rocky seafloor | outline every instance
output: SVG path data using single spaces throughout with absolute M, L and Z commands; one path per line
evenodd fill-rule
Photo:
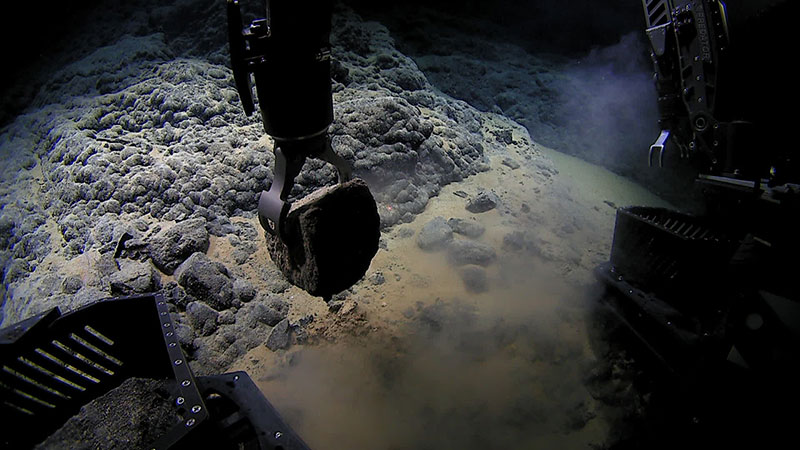
M 40 86 L 28 107 L 1 130 L 0 153 L 3 162 L 0 196 L 1 327 L 57 306 L 65 312 L 105 297 L 159 291 L 167 295 L 181 344 L 195 374 L 213 374 L 244 366 L 265 384 L 307 380 L 306 370 L 353 375 L 322 363 L 327 343 L 356 342 L 390 387 L 416 382 L 415 376 L 392 378 L 404 365 L 425 373 L 427 359 L 453 363 L 458 372 L 477 371 L 480 382 L 524 385 L 524 393 L 501 390 L 502 400 L 454 401 L 459 392 L 447 390 L 432 403 L 409 403 L 400 408 L 402 418 L 422 411 L 427 423 L 412 428 L 423 431 L 440 422 L 449 432 L 435 442 L 470 448 L 486 448 L 486 439 L 446 439 L 484 419 L 515 436 L 534 436 L 530 442 L 550 443 L 567 434 L 566 448 L 597 446 L 614 439 L 615 418 L 636 413 L 642 401 L 624 370 L 594 354 L 584 328 L 589 308 L 582 299 L 595 288 L 590 270 L 608 256 L 615 202 L 658 201 L 580 178 L 584 168 L 577 162 L 562 163 L 501 108 L 486 111 L 442 93 L 421 69 L 461 64 L 447 58 L 414 60 L 399 51 L 387 27 L 364 19 L 348 7 L 337 5 L 332 26 L 334 119 L 330 132 L 334 149 L 354 166 L 356 175 L 367 181 L 378 203 L 382 233 L 381 249 L 365 279 L 327 304 L 289 285 L 269 259 L 255 212 L 258 194 L 271 183 L 272 147 L 258 116 L 244 116 L 229 67 L 223 3 L 209 0 L 140 1 L 93 14 L 60 65 L 33 80 Z M 335 169 L 310 160 L 291 193 L 297 199 L 335 180 Z M 347 423 L 332 431 L 307 419 L 318 405 L 282 400 L 289 415 L 317 442 L 325 442 L 308 423 L 327 433 L 348 434 Z M 532 307 L 536 283 L 550 276 L 574 288 L 547 295 L 546 307 Z M 342 379 L 331 390 L 371 392 L 373 400 L 388 394 L 362 381 L 352 386 Z M 426 335 L 443 353 L 417 353 Z M 500 367 L 498 380 L 480 364 L 488 360 L 487 368 Z M 399 448 L 419 444 L 418 439 L 398 440 Z M 458 362 L 441 357 L 454 347 Z M 478 389 L 473 383 L 455 384 L 466 391 Z M 450 368 L 436 384 L 457 375 Z M 407 399 L 407 390 L 387 392 Z M 278 385 L 290 391 L 304 384 Z M 388 436 L 398 430 L 382 425 Z

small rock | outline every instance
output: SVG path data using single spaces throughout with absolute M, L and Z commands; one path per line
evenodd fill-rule
M 219 313 L 217 318 L 217 322 L 221 325 L 227 325 L 235 323 L 235 319 L 236 320 L 234 311 L 230 308 Z
M 408 238 L 413 236 L 414 234 L 414 230 L 408 227 L 403 227 L 397 230 L 397 238 L 402 239 Z
M 336 313 L 341 310 L 341 309 L 344 304 L 344 300 L 332 300 L 328 302 L 328 310 L 331 312 Z
M 133 261 L 126 261 L 121 264 L 120 270 L 112 274 L 109 279 L 111 293 L 115 295 L 128 295 L 136 293 L 145 293 L 157 290 L 160 284 L 159 278 L 150 264 Z
M 496 194 L 488 191 L 481 191 L 476 196 L 469 200 L 466 206 L 467 211 L 474 213 L 480 213 L 495 209 L 499 202 L 499 199 Z
M 179 284 L 189 294 L 197 299 L 205 302 L 210 306 L 218 311 L 226 309 L 232 306 L 236 297 L 233 287 L 233 281 L 224 265 L 211 260 L 204 254 L 197 252 L 193 254 L 175 270 L 175 277 Z
M 496 252 L 491 246 L 479 242 L 468 240 L 455 240 L 449 245 L 448 252 L 448 261 L 455 266 L 472 265 L 486 266 L 493 262 L 496 258 Z
M 501 163 L 506 166 L 512 169 L 512 170 L 520 168 L 520 164 L 513 159 L 509 157 L 505 157 L 502 161 Z
M 202 217 L 181 222 L 157 234 L 149 244 L 149 252 L 154 264 L 158 269 L 167 274 L 172 274 L 178 266 L 194 253 L 207 251 L 209 244 L 209 235 L 205 226 L 206 220 Z
M 301 327 L 304 327 L 308 325 L 314 321 L 314 315 L 312 314 L 308 314 L 298 319 L 297 325 Z
M 262 323 L 270 326 L 274 326 L 287 317 L 288 307 L 284 309 L 279 306 L 258 301 L 260 302 L 254 302 L 246 316 L 245 323 L 249 328 L 255 328 L 260 323 Z
M 187 305 L 186 312 L 189 322 L 193 329 L 203 336 L 209 336 L 217 330 L 217 321 L 219 313 L 206 304 L 195 300 Z
M 357 309 L 358 303 L 353 300 L 345 300 L 338 311 L 338 314 L 341 316 L 347 315 L 353 312 Z
M 482 235 L 485 231 L 485 227 L 479 223 L 477 221 L 457 218 L 450 218 L 447 223 L 453 231 L 455 233 L 463 235 L 472 238 L 476 238 Z
M 382 272 L 381 271 L 377 271 L 369 277 L 370 282 L 374 285 L 381 285 L 385 283 L 385 278 Z
M 492 130 L 491 132 L 495 137 L 497 141 L 506 144 L 513 144 L 513 135 L 512 130 L 508 129 L 501 129 L 499 130 Z
M 247 302 L 253 299 L 256 295 L 256 291 L 254 287 L 246 280 L 241 278 L 235 280 L 233 284 L 234 295 L 243 302 Z
M 423 250 L 430 251 L 442 249 L 453 239 L 453 231 L 443 217 L 437 216 L 424 225 L 417 236 L 417 245 Z
M 83 282 L 80 277 L 73 275 L 66 277 L 62 282 L 62 292 L 69 294 L 74 294 L 83 287 Z
M 267 338 L 266 345 L 269 349 L 274 351 L 287 348 L 289 344 L 289 323 L 288 319 L 283 319 L 273 327 Z
M 179 343 L 184 350 L 191 350 L 193 347 L 193 342 L 195 338 L 195 333 L 192 327 L 186 325 L 182 323 L 176 323 L 174 328 Z

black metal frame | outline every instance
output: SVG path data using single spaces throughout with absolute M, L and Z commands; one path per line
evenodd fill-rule
M 165 298 L 159 293 L 101 300 L 63 315 L 57 307 L 0 331 L 0 412 L 5 430 L 0 436 L 0 449 L 29 449 L 58 429 L 84 405 L 118 386 L 127 378 L 136 377 L 173 380 L 175 395 L 173 406 L 181 420 L 149 447 L 155 450 L 189 448 L 192 444 L 214 442 L 214 448 L 287 449 L 308 450 L 307 446 L 285 423 L 244 372 L 195 378 L 181 349 Z

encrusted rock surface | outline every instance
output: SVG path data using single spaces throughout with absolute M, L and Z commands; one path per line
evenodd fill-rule
M 173 404 L 170 380 L 159 380 L 144 378 L 128 378 L 118 387 L 84 405 L 78 413 L 67 421 L 63 426 L 36 447 L 36 449 L 79 450 L 103 450 L 145 448 L 174 426 L 180 423 L 181 417 Z

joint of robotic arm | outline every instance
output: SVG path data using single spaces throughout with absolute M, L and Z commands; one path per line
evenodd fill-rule
M 331 164 L 337 169 L 338 183 L 344 183 L 352 179 L 352 167 L 345 159 L 335 153 L 332 148 L 330 138 L 326 133 L 307 139 L 294 141 L 275 141 L 275 162 L 273 172 L 273 181 L 268 191 L 262 191 L 259 199 L 258 210 L 259 220 L 262 226 L 269 234 L 284 237 L 284 224 L 292 205 L 288 199 L 294 184 L 294 180 L 299 174 L 307 158 L 316 158 Z

